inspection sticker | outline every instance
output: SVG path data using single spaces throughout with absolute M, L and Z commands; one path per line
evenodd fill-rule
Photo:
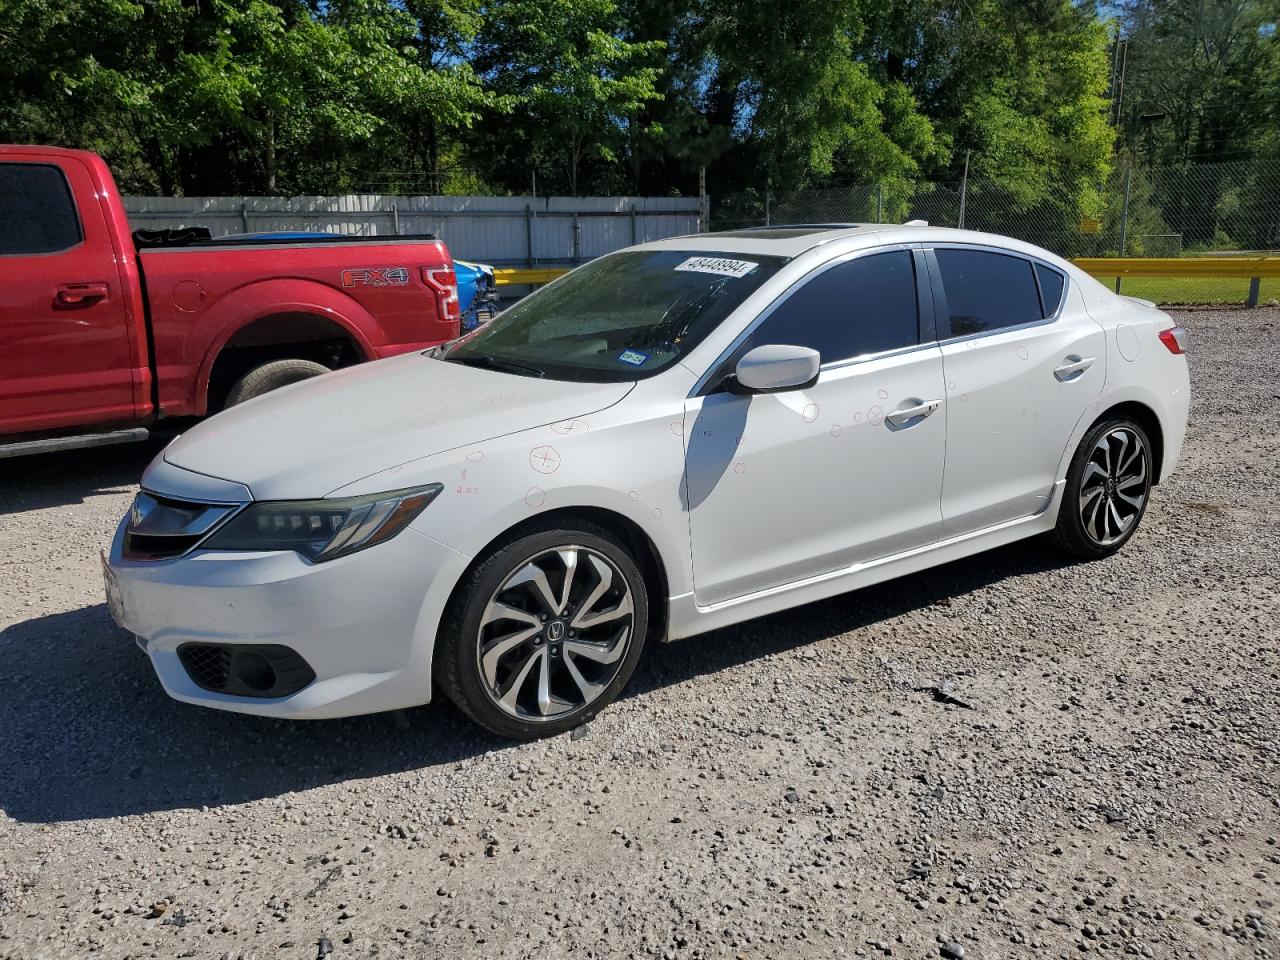
M 759 265 L 754 262 L 723 258 L 702 256 L 689 258 L 674 268 L 677 271 L 699 272 L 738 278 L 745 276 L 755 269 Z
M 650 355 L 641 351 L 626 349 L 621 352 L 617 358 L 618 362 L 624 363 L 634 366 L 641 366 L 649 360 Z

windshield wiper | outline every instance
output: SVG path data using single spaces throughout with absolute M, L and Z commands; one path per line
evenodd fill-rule
M 538 367 L 520 362 L 487 355 L 474 355 L 458 356 L 454 355 L 443 358 L 448 362 L 456 363 L 540 378 L 545 377 L 545 371 Z

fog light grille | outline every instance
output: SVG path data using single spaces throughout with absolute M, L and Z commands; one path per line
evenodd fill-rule
M 224 645 L 200 644 L 185 644 L 178 651 L 180 660 L 194 682 L 202 688 L 220 692 L 226 688 L 230 673 L 231 659 L 231 649 Z
M 264 698 L 277 698 L 287 696 L 300 690 L 315 680 L 315 672 L 303 658 L 290 648 L 281 645 L 188 643 L 178 647 L 177 653 L 180 661 L 195 684 L 205 690 L 237 696 Z

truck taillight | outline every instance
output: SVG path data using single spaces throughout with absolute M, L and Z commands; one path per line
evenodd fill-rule
M 422 267 L 422 274 L 424 281 L 434 291 L 441 319 L 451 321 L 460 320 L 460 305 L 456 272 L 450 267 Z

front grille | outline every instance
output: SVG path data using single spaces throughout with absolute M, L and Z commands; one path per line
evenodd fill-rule
M 123 554 L 127 560 L 160 560 L 181 556 L 190 550 L 239 509 L 238 504 L 216 504 L 178 500 L 153 494 L 144 490 L 137 495 L 131 508 L 123 543 Z
M 178 647 L 177 654 L 192 681 L 202 688 L 214 692 L 246 697 L 275 698 L 287 696 L 300 690 L 315 679 L 315 672 L 299 654 L 287 646 L 271 644 L 227 644 L 187 643 Z

